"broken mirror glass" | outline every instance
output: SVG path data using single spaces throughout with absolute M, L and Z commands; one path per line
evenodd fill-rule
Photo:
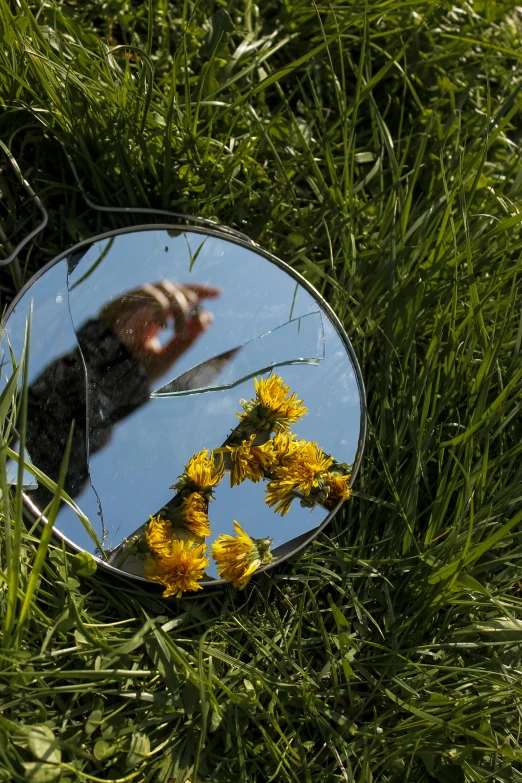
M 21 294 L 9 312 L 2 340 L 2 385 L 12 372 L 8 343 L 17 358 L 22 354 L 25 325 L 32 302 L 27 459 L 56 482 L 72 421 L 75 428 L 65 490 L 71 500 L 61 505 L 54 528 L 75 548 L 88 551 L 109 567 L 161 583 L 167 595 L 181 595 L 223 578 L 242 588 L 256 569 L 268 566 L 306 544 L 349 495 L 364 440 L 363 391 L 359 371 L 346 335 L 319 295 L 289 268 L 253 246 L 219 233 L 195 229 L 147 227 L 116 232 L 84 243 L 48 266 Z M 45 510 L 51 494 L 29 474 L 25 487 L 26 500 L 34 514 Z M 78 507 L 91 524 L 81 521 Z

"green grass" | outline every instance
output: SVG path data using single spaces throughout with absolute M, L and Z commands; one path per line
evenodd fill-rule
M 227 589 L 192 600 L 165 601 L 127 582 L 116 583 L 101 572 L 85 577 L 86 566 L 51 543 L 44 561 L 39 529 L 23 526 L 18 493 L 8 499 L 3 479 L 0 598 L 4 634 L 0 678 L 0 780 L 190 783 L 434 783 L 522 781 L 522 592 L 522 300 L 520 286 L 522 240 L 521 71 L 522 16 L 514 2 L 437 3 L 277 0 L 186 1 L 76 0 L 1 1 L 0 133 L 50 212 L 49 227 L 15 266 L 2 270 L 1 291 L 7 302 L 37 269 L 74 241 L 131 221 L 130 217 L 90 210 L 81 196 L 66 158 L 70 155 L 91 198 L 107 206 L 153 206 L 211 218 L 239 229 L 298 269 L 322 292 L 342 319 L 360 360 L 368 396 L 368 442 L 354 497 L 328 530 L 298 560 L 252 582 L 243 594 Z M 4 171 L 0 183 L 5 211 L 2 230 L 15 243 L 38 219 Z M 5 444 L 11 416 L 0 401 Z

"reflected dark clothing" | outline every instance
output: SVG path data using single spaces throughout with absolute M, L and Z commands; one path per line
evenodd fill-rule
M 100 320 L 89 320 L 77 331 L 78 348 L 61 357 L 48 366 L 30 386 L 28 400 L 27 448 L 32 462 L 52 479 L 57 481 L 72 420 L 75 425 L 65 489 L 73 498 L 81 492 L 89 479 L 88 454 L 94 454 L 109 442 L 113 426 L 146 402 L 150 396 L 150 383 L 131 353 L 110 328 Z M 33 496 L 37 502 L 47 504 L 52 496 L 40 487 Z

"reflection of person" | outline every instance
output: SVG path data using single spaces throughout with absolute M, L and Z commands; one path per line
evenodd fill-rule
M 65 490 L 72 496 L 79 494 L 88 480 L 88 457 L 106 445 L 116 424 L 150 399 L 151 385 L 169 369 L 212 323 L 212 314 L 200 309 L 200 301 L 220 295 L 220 289 L 202 285 L 179 285 L 166 280 L 153 285 L 147 284 L 126 293 L 103 307 L 97 318 L 87 321 L 77 332 L 78 348 L 51 363 L 29 387 L 27 445 L 32 462 L 53 479 L 57 480 L 72 420 L 75 426 Z M 50 496 L 41 487 L 35 494 L 39 503 L 48 503 Z M 166 342 L 160 340 L 160 336 L 172 321 L 172 334 Z

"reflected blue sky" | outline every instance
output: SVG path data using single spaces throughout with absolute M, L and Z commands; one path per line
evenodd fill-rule
M 164 229 L 123 235 L 93 244 L 69 276 L 69 307 L 76 330 L 95 317 L 106 303 L 141 285 L 167 279 L 180 283 L 197 283 L 221 287 L 222 295 L 204 305 L 215 317 L 212 325 L 178 361 L 150 386 L 152 391 L 204 361 L 319 308 L 316 300 L 286 272 L 255 252 L 222 239 L 188 232 L 172 237 Z M 253 397 L 253 383 L 250 379 L 233 388 L 193 395 L 150 399 L 113 428 L 106 446 L 90 456 L 91 486 L 87 484 L 75 500 L 102 535 L 96 492 L 100 499 L 107 533 L 106 547 L 114 547 L 134 531 L 174 495 L 170 488 L 194 452 L 221 446 L 236 423 L 240 399 Z M 310 413 L 291 428 L 300 437 L 315 441 L 339 461 L 353 463 L 357 452 L 361 426 L 360 398 L 355 373 L 346 349 L 328 317 L 323 312 L 324 358 L 317 365 L 293 364 L 276 370 L 306 404 Z M 23 345 L 23 327 L 31 297 L 34 307 L 30 379 L 34 379 L 44 367 L 77 345 L 67 305 L 67 265 L 62 260 L 33 284 L 9 319 L 8 331 L 16 355 Z M 319 525 L 327 513 L 322 508 L 304 509 L 295 501 L 289 514 L 282 519 L 264 504 L 264 483 L 247 482 L 231 489 L 226 478 L 217 490 L 210 512 L 213 536 L 233 532 L 233 518 L 255 537 L 272 536 L 275 547 Z M 56 525 L 68 538 L 91 552 L 95 549 L 77 518 L 66 506 L 60 510 Z
M 34 299 L 33 320 L 30 354 L 29 379 L 31 383 L 47 365 L 52 358 L 62 355 L 77 346 L 76 336 L 68 312 L 67 271 L 67 262 L 63 260 L 50 268 L 33 283 L 10 315 L 2 337 L 2 363 L 6 365 L 2 370 L 2 389 L 5 382 L 6 373 L 10 374 L 10 363 L 7 340 L 11 343 L 15 357 L 20 357 L 23 350 L 25 326 L 29 313 L 31 300 Z

